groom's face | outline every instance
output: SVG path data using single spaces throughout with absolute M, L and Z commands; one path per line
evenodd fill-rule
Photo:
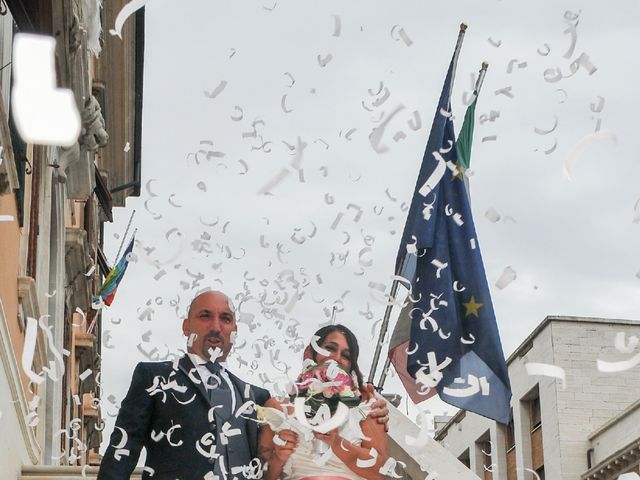
M 208 359 L 211 351 L 218 348 L 223 352 L 217 360 L 224 361 L 232 347 L 232 337 L 237 328 L 234 312 L 230 307 L 227 297 L 223 293 L 210 291 L 202 294 L 195 298 L 189 309 L 188 317 L 183 322 L 183 333 L 189 338 L 187 351 L 198 355 L 204 359 Z

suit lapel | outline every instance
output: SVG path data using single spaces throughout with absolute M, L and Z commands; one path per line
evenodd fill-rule
M 189 381 L 199 393 L 205 400 L 209 406 L 213 406 L 211 400 L 209 393 L 205 387 L 196 368 L 192 362 L 188 355 L 184 355 L 178 362 L 178 367 L 185 375 Z M 193 377 L 200 381 L 194 383 Z

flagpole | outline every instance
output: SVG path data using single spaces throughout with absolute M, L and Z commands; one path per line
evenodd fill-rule
M 399 283 L 398 280 L 394 280 L 389 297 L 389 301 L 386 308 L 373 360 L 372 365 L 368 379 L 368 383 L 373 383 L 374 377 L 382 348 L 383 339 L 387 333 L 390 315 L 393 307 Z M 458 60 L 462 44 L 467 27 L 466 23 L 461 23 L 452 60 L 452 67 L 449 97 L 449 107 L 451 94 L 453 87 Z M 387 356 L 376 391 L 381 391 L 385 382 L 390 363 L 389 357 Z
M 473 93 L 474 95 L 474 101 L 478 97 L 485 78 L 488 66 L 488 62 L 483 62 L 481 65 L 481 69 L 479 70 L 478 77 L 475 84 Z M 463 179 L 469 202 L 471 204 L 470 189 L 469 178 L 463 173 Z
M 383 319 L 377 344 L 376 347 L 372 364 L 368 379 L 368 383 L 373 384 L 376 370 L 382 348 L 383 339 L 388 329 L 389 320 L 394 304 L 395 298 L 399 284 L 399 280 L 394 280 L 388 299 L 387 305 Z
M 454 51 L 453 60 L 452 59 L 453 65 L 452 74 L 450 86 L 449 98 L 451 98 L 452 91 L 454 83 L 457 66 L 458 59 L 461 49 L 462 44 L 467 27 L 466 23 L 461 23 L 457 40 L 456 46 Z
M 115 261 L 113 264 L 117 263 L 119 259 L 121 251 L 128 234 L 129 229 L 136 211 L 137 210 L 133 209 L 128 222 L 121 242 L 118 250 L 115 257 Z M 135 231 L 134 234 L 135 236 Z
M 479 72 L 479 75 L 475 85 L 474 91 L 476 95 L 476 97 L 479 95 L 484 79 L 485 78 L 488 66 L 488 62 L 483 62 L 481 68 Z

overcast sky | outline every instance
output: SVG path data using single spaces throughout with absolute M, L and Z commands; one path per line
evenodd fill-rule
M 456 129 L 460 128 L 473 79 L 483 60 L 490 65 L 478 103 L 470 179 L 472 207 L 505 354 L 509 355 L 547 314 L 640 319 L 640 224 L 632 222 L 640 195 L 638 62 L 631 49 L 640 42 L 639 3 L 483 1 L 434 2 L 194 1 L 151 0 L 147 2 L 143 125 L 142 196 L 114 212 L 115 222 L 106 226 L 106 250 L 112 263 L 133 209 L 137 238 L 148 250 L 137 249 L 138 261 L 130 265 L 113 304 L 104 314 L 103 375 L 103 415 L 113 415 L 128 386 L 134 365 L 156 346 L 160 358 L 185 346 L 179 323 L 192 296 L 206 286 L 222 290 L 233 297 L 248 291 L 253 298 L 243 303 L 238 345 L 229 367 L 254 384 L 276 379 L 288 365 L 292 377 L 301 363 L 300 348 L 336 306 L 336 319 L 356 331 L 361 344 L 361 368 L 368 373 L 383 308 L 380 294 L 369 284 L 390 286 L 397 250 L 433 115 L 461 22 L 468 23 L 452 97 Z M 380 142 L 387 151 L 375 152 L 368 135 L 397 109 Z M 493 285 L 508 265 L 518 274 L 516 280 L 500 291 Z M 421 405 L 432 412 L 455 411 L 434 400 Z M 402 392 L 401 383 L 392 377 L 385 391 Z M 277 313 L 264 315 L 260 295 Z M 502 217 L 494 223 L 484 214 L 491 208 Z M 572 74 L 571 64 L 583 54 L 583 64 Z M 303 297 L 293 305 L 295 288 Z M 562 172 L 568 161 L 571 180 Z M 307 144 L 300 155 L 298 141 Z

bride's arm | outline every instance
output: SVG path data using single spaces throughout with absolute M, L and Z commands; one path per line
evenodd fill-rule
M 384 426 L 376 421 L 377 420 L 369 416 L 360 422 L 363 434 L 371 440 L 362 440 L 361 445 L 356 445 L 348 441 L 339 435 L 336 430 L 323 434 L 313 434 L 318 438 L 325 441 L 330 444 L 333 452 L 348 468 L 358 475 L 366 479 L 373 480 L 381 480 L 385 477 L 379 472 L 380 468 L 384 465 L 388 457 L 387 450 L 387 439 Z M 375 462 L 372 466 L 362 468 L 358 466 L 358 458 L 362 461 L 370 460 L 372 456 L 370 452 L 372 448 L 378 453 Z
M 262 463 L 263 467 L 268 464 L 266 472 L 264 471 L 262 479 L 267 480 L 275 480 L 279 478 L 285 464 L 297 446 L 298 441 L 296 433 L 290 430 L 283 430 L 278 433 L 279 438 L 287 443 L 284 445 L 276 445 L 273 441 L 275 434 L 269 425 L 262 425 L 259 431 L 258 438 L 258 457 Z M 265 404 L 265 406 L 282 410 L 282 406 L 277 400 L 270 398 Z
M 376 393 L 375 389 L 372 384 L 368 384 L 360 389 L 363 401 L 367 401 L 374 399 L 371 412 L 370 412 L 368 417 L 375 418 L 377 422 L 384 425 L 385 432 L 388 432 L 389 411 L 385 400 L 380 395 Z

